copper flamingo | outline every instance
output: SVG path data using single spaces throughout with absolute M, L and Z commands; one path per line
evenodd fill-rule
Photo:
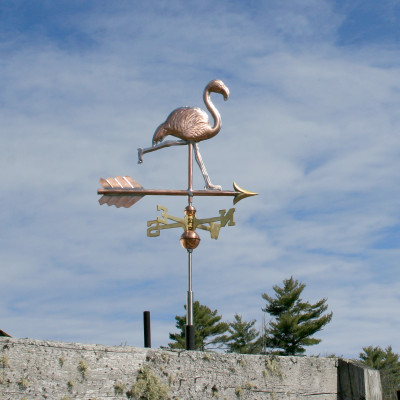
M 146 149 L 139 149 L 139 163 L 141 163 L 143 154 L 160 149 L 164 147 L 193 143 L 195 158 L 200 168 L 206 184 L 207 189 L 221 190 L 220 186 L 212 184 L 208 175 L 199 150 L 198 143 L 203 140 L 209 139 L 217 135 L 221 128 L 221 118 L 219 112 L 212 102 L 210 96 L 211 92 L 222 94 L 226 101 L 229 97 L 229 90 L 221 80 L 212 80 L 204 89 L 203 99 L 206 106 L 214 120 L 214 126 L 210 125 L 207 113 L 200 108 L 182 107 L 172 111 L 164 123 L 159 126 L 154 133 L 152 142 L 153 146 Z M 167 141 L 163 142 L 164 138 L 170 135 L 182 139 L 177 141 Z

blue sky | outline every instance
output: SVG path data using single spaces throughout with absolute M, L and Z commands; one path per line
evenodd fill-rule
M 153 346 L 167 345 L 169 332 L 175 332 L 175 315 L 182 315 L 187 287 L 187 254 L 179 245 L 180 231 L 163 231 L 159 238 L 146 238 L 146 222 L 157 217 L 157 204 L 166 205 L 172 215 L 182 216 L 185 198 L 145 198 L 128 210 L 98 205 L 98 179 L 127 174 L 148 188 L 187 188 L 185 148 L 170 148 L 145 155 L 143 165 L 137 165 L 137 148 L 150 146 L 154 131 L 173 109 L 185 105 L 202 106 L 202 89 L 212 79 L 222 79 L 232 92 L 227 103 L 218 94 L 212 97 L 222 116 L 223 128 L 216 137 L 201 144 L 202 154 L 213 182 L 229 190 L 233 182 L 260 195 L 237 204 L 236 226 L 223 228 L 217 242 L 200 230 L 201 245 L 194 253 L 194 298 L 216 310 L 228 321 L 238 312 L 245 320 L 256 319 L 260 329 L 264 304 L 260 295 L 291 276 L 307 284 L 302 298 L 311 302 L 326 297 L 334 319 L 318 336 L 323 342 L 309 349 L 307 354 L 337 354 L 355 358 L 364 346 L 379 345 L 400 352 L 398 333 L 400 329 L 399 241 L 400 85 L 400 4 L 395 1 L 319 1 L 202 1 L 33 2 L 3 1 L 0 6 L 0 97 L 2 194 L 0 212 L 1 228 L 0 328 L 17 337 L 119 345 L 143 346 L 142 311 L 151 309 Z M 218 210 L 232 207 L 230 199 L 195 199 L 198 218 L 218 215 Z M 201 189 L 204 182 L 195 170 L 195 187 Z

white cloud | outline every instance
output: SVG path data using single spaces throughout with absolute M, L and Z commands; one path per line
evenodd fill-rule
M 146 197 L 129 210 L 97 205 L 98 178 L 129 174 L 146 187 L 186 187 L 186 148 L 170 148 L 146 155 L 143 165 L 137 165 L 137 148 L 149 146 L 154 130 L 174 108 L 184 105 L 202 106 L 202 88 L 212 78 L 222 78 L 231 89 L 231 97 L 226 103 L 217 95 L 212 96 L 224 120 L 222 131 L 215 139 L 201 144 L 201 151 L 213 181 L 230 189 L 233 182 L 261 194 L 236 205 L 236 226 L 223 228 L 217 243 L 201 230 L 202 243 L 194 255 L 194 292 L 198 299 L 230 319 L 236 311 L 246 319 L 261 318 L 261 294 L 291 275 L 307 284 L 307 293 L 314 301 L 326 296 L 335 320 L 320 334 L 324 341 L 312 351 L 355 356 L 367 344 L 395 345 L 394 333 L 399 327 L 396 292 L 398 247 L 386 238 L 398 228 L 399 165 L 399 66 L 397 54 L 382 48 L 345 49 L 334 46 L 338 28 L 344 16 L 334 13 L 329 2 L 315 2 L 306 7 L 297 1 L 290 10 L 278 3 L 246 9 L 221 3 L 203 5 L 196 3 L 196 13 L 181 2 L 160 11 L 163 2 L 144 6 L 96 7 L 83 17 L 75 13 L 67 23 L 91 39 L 90 44 L 61 46 L 62 37 L 14 36 L 2 36 L 0 75 L 1 158 L 3 192 L 0 213 L 3 229 L 1 234 L 2 278 L 0 284 L 3 302 L 0 309 L 3 330 L 15 335 L 71 341 L 141 345 L 141 311 L 152 309 L 154 346 L 165 345 L 175 324 L 174 315 L 183 313 L 186 289 L 186 255 L 179 245 L 179 231 L 164 231 L 159 238 L 146 238 L 146 221 L 157 217 L 156 204 L 167 204 L 172 215 L 182 215 L 186 200 Z M 217 215 L 218 210 L 231 207 L 230 199 L 199 199 L 195 201 L 199 218 Z M 204 185 L 196 168 L 196 187 Z

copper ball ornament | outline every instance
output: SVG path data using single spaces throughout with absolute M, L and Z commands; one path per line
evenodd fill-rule
M 189 216 L 194 216 L 196 212 L 196 208 L 194 206 L 190 205 L 188 205 L 185 209 L 185 214 Z
M 200 238 L 198 234 L 195 231 L 191 230 L 187 230 L 181 235 L 180 242 L 182 246 L 186 249 L 196 249 L 200 242 Z

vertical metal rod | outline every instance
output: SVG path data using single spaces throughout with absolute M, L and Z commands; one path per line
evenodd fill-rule
M 143 314 L 144 334 L 144 347 L 147 348 L 151 348 L 151 337 L 150 318 L 150 311 L 144 311 Z
M 186 339 L 186 350 L 195 350 L 195 337 L 193 319 L 193 302 L 192 279 L 192 257 L 193 249 L 187 249 L 188 255 L 188 290 L 187 294 L 186 315 L 186 325 L 185 329 Z
M 193 192 L 193 143 L 189 143 L 188 146 L 188 190 L 189 194 L 188 197 L 188 201 L 189 205 L 192 205 L 193 197 L 192 190 Z
M 186 306 L 186 323 L 185 330 L 186 346 L 186 350 L 195 350 L 195 337 L 193 321 L 193 302 L 192 279 L 192 255 L 193 249 L 187 249 L 188 255 L 188 286 Z M 188 205 L 191 206 L 193 201 L 193 143 L 189 143 L 188 146 Z
M 192 281 L 192 249 L 187 249 L 188 255 L 188 283 L 187 304 L 187 310 L 188 310 L 186 318 L 186 324 L 189 325 L 193 325 L 193 302 Z

